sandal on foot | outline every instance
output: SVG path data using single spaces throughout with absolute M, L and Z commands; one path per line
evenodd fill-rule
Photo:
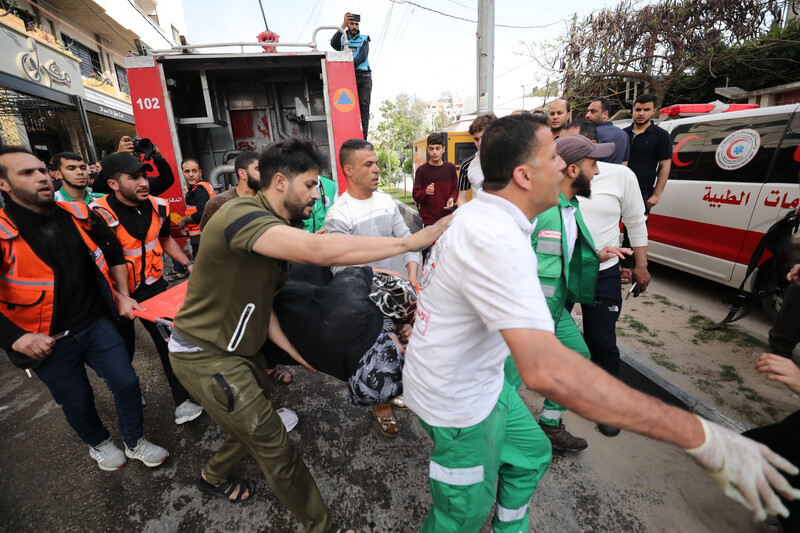
M 164 276 L 165 279 L 170 282 L 182 280 L 188 278 L 189 274 L 188 272 L 184 273 L 180 273 L 172 271 Z
M 408 408 L 404 402 L 403 398 L 402 396 L 398 396 L 389 401 L 390 406 L 396 409 L 401 410 L 408 410 Z
M 374 415 L 377 421 L 380 430 L 382 434 L 388 437 L 397 437 L 399 432 L 397 422 L 394 416 L 392 415 L 388 417 L 382 417 L 378 415 L 373 411 L 373 415 Z M 394 428 L 393 432 L 388 431 L 390 428 Z
M 630 284 L 632 280 L 632 276 L 631 271 L 632 270 L 624 268 L 622 269 L 621 270 L 621 283 L 624 284 Z
M 268 370 L 268 373 L 275 382 L 279 384 L 289 384 L 293 382 L 293 375 L 288 371 L 276 366 L 273 370 Z
M 227 481 L 217 486 L 210 483 L 201 477 L 198 479 L 197 486 L 200 491 L 207 494 L 225 499 L 232 503 L 242 503 L 250 500 L 255 495 L 255 487 L 253 483 L 247 480 L 243 480 L 230 476 Z M 231 498 L 231 495 L 239 489 L 235 498 Z M 245 490 L 249 492 L 248 497 L 243 497 Z

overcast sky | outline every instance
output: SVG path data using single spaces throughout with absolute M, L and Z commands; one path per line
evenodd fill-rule
M 435 100 L 444 90 L 466 97 L 476 94 L 476 56 L 477 0 L 414 0 L 420 7 L 398 0 L 262 0 L 270 30 L 277 32 L 282 42 L 310 42 L 314 27 L 326 25 L 340 26 L 346 11 L 361 14 L 361 31 L 371 37 L 369 61 L 373 72 L 372 110 L 375 114 L 382 100 L 392 100 L 401 91 L 417 95 L 424 100 Z M 543 1 L 537 0 L 497 0 L 495 14 L 495 108 L 521 97 L 524 84 L 526 91 L 545 84 L 547 77 L 527 53 L 522 41 L 529 44 L 545 42 L 557 45 L 557 38 L 564 33 L 573 12 L 581 18 L 594 10 L 615 5 L 616 1 L 598 0 Z M 253 41 L 264 25 L 258 0 L 184 0 L 188 40 L 194 44 L 233 41 Z M 320 31 L 317 42 L 321 50 L 328 50 L 331 30 Z M 508 28 L 503 26 L 537 26 L 533 28 Z M 435 13 L 430 9 L 445 13 L 450 16 Z

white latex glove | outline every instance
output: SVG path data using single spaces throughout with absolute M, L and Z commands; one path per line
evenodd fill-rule
M 782 457 L 763 445 L 698 416 L 705 433 L 705 442 L 697 448 L 684 450 L 698 463 L 707 470 L 726 496 L 740 503 L 753 512 L 757 521 L 764 521 L 768 514 L 789 517 L 789 512 L 774 491 L 779 493 L 786 499 L 800 499 L 800 490 L 794 489 L 776 469 L 777 467 L 791 475 L 798 474 L 798 468 Z

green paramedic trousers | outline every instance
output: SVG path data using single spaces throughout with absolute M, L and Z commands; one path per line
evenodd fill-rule
M 559 341 L 568 348 L 590 359 L 590 352 L 578 327 L 571 315 L 566 309 L 562 309 L 562 313 L 557 325 L 555 333 Z M 561 414 L 566 408 L 546 398 L 540 416 L 540 422 L 545 425 L 557 426 L 561 419 Z M 513 361 L 513 356 L 508 356 L 505 365 L 505 373 L 506 379 L 517 391 L 522 385 L 522 380 Z
M 539 481 L 550 465 L 552 449 L 549 441 L 514 388 L 505 382 L 497 403 L 486 419 L 476 425 L 465 428 L 433 427 L 421 421 L 423 428 L 433 440 L 434 446 L 431 456 L 429 476 L 433 505 L 419 533 L 475 533 L 480 529 L 496 500 L 498 506 L 491 522 L 495 533 L 517 533 L 528 530 L 528 506 Z
M 209 460 L 204 469 L 208 481 L 215 485 L 225 482 L 233 468 L 249 454 L 256 460 L 274 493 L 301 523 L 308 533 L 326 533 L 332 525 L 328 510 L 308 469 L 290 443 L 285 428 L 267 396 L 271 387 L 266 370 L 266 362 L 261 354 L 251 357 L 200 351 L 182 353 L 170 352 L 170 359 L 174 372 L 186 389 L 226 433 L 226 438 L 216 455 Z

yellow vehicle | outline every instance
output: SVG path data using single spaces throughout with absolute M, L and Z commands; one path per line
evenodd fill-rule
M 459 171 L 462 163 L 462 162 L 474 154 L 477 150 L 472 136 L 466 131 L 462 132 L 442 132 L 445 138 L 444 145 L 445 150 L 443 159 L 454 164 Z M 426 136 L 424 138 L 414 141 L 412 146 L 413 162 L 413 174 L 415 175 L 418 167 L 428 161 Z

